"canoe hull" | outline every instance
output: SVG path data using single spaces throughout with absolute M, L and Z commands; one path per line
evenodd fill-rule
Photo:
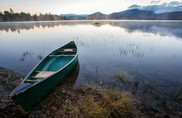
M 30 88 L 24 92 L 15 96 L 12 96 L 12 98 L 14 102 L 17 106 L 18 109 L 24 114 L 28 113 L 39 101 L 49 93 L 52 88 L 53 88 L 63 80 L 70 72 L 76 64 L 78 60 L 78 55 L 76 55 L 76 56 L 72 62 L 64 68 L 49 78 L 46 79 L 46 80 L 39 83 L 31 88 Z

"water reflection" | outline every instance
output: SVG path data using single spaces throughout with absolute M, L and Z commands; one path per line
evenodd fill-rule
M 172 35 L 177 37 L 182 38 L 182 21 L 164 21 L 166 22 L 162 21 L 143 21 L 139 22 L 137 21 L 133 21 L 127 22 L 129 21 L 125 21 L 123 22 L 111 22 L 110 24 L 113 26 L 115 26 L 123 28 L 128 32 L 132 33 L 133 32 L 139 31 L 147 33 L 152 33 L 157 35 L 158 33 L 161 36 L 167 36 Z
M 98 24 L 97 23 L 96 21 L 68 21 L 52 22 L 48 21 L 40 22 L 15 22 L 11 23 L 11 22 L 4 23 L 0 23 L 0 31 L 4 31 L 9 32 L 9 31 L 13 32 L 17 31 L 19 34 L 21 31 L 22 30 L 28 30 L 36 28 L 52 28 L 61 26 L 65 26 L 82 25 L 92 25 L 96 27 L 100 27 L 104 25 L 110 25 L 116 27 L 124 28 L 126 31 L 130 33 L 138 31 L 147 33 L 151 33 L 156 35 L 165 36 L 171 36 L 169 35 L 175 36 L 181 39 L 182 37 L 182 21 L 104 21 L 100 20 Z
M 75 86 L 73 85 L 77 82 L 76 81 L 79 73 L 80 65 L 78 60 L 76 64 L 69 74 L 65 77 L 63 81 L 61 81 L 61 85 Z
M 5 22 L 1 23 L 0 24 L 0 31 L 4 31 L 9 32 L 9 31 L 13 32 L 18 31 L 19 34 L 21 30 L 28 30 L 36 28 L 53 28 L 53 27 L 61 25 L 61 23 L 59 22 L 10 22 L 4 23 Z
M 151 81 L 158 84 L 160 87 L 171 88 L 179 88 L 182 84 L 181 74 L 182 72 L 182 66 L 181 62 L 182 58 L 182 52 L 181 54 L 182 46 L 181 38 L 182 30 L 181 21 L 110 21 L 63 21 L 59 22 L 30 22 L 0 23 L 0 33 L 1 31 L 0 40 L 0 55 L 4 55 L 0 59 L 0 66 L 13 69 L 24 74 L 29 73 L 41 59 L 52 51 L 62 46 L 72 40 L 75 41 L 78 48 L 80 67 L 79 74 L 75 85 L 82 83 L 90 83 L 88 84 L 97 83 L 102 84 L 106 83 L 116 85 L 120 84 L 118 83 L 113 76 L 121 72 L 125 72 L 135 78 L 140 78 L 142 82 Z M 14 33 L 14 31 L 19 31 L 20 34 Z M 99 22 L 99 25 L 94 23 Z

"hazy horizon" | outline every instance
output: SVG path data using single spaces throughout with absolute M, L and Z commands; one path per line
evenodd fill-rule
M 91 14 L 97 12 L 101 12 L 105 14 L 109 14 L 113 12 L 118 12 L 126 10 L 130 8 L 135 8 L 147 10 L 152 10 L 157 13 L 163 12 L 176 11 L 182 11 L 182 1 L 178 0 L 144 0 L 146 1 L 140 0 L 135 1 L 119 0 L 92 0 L 93 1 L 85 0 L 76 0 L 78 1 L 72 0 L 61 0 L 63 1 L 57 0 L 52 0 L 51 2 L 46 0 L 38 0 L 40 1 L 33 0 L 29 1 L 19 0 L 14 1 L 8 0 L 1 0 L 0 9 L 1 12 L 5 11 L 9 11 L 10 8 L 12 8 L 14 12 L 28 12 L 32 14 L 38 13 L 42 13 L 61 14 Z

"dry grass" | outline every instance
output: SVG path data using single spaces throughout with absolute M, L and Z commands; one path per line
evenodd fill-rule
M 111 93 L 110 91 L 106 90 L 105 90 L 100 94 L 99 90 L 97 94 L 96 93 L 91 91 L 86 95 L 81 96 L 79 100 L 76 103 L 72 103 L 71 101 L 63 105 L 63 110 L 58 114 L 66 117 L 95 117 L 99 118 L 114 117 L 130 117 L 134 116 L 133 104 L 131 99 L 131 95 L 128 93 Z
M 59 96 L 59 94 L 63 94 L 61 92 L 57 93 L 57 95 L 55 95 L 60 97 L 50 98 L 50 97 L 45 100 L 42 104 L 46 103 L 44 102 L 50 102 L 44 107 L 45 109 L 45 116 L 43 117 L 52 117 L 59 118 L 57 117 L 72 118 L 83 118 L 87 117 L 92 118 L 112 118 L 119 117 L 128 118 L 137 117 L 134 105 L 135 101 L 136 102 L 133 98 L 132 100 L 132 95 L 128 92 L 122 92 L 122 93 L 116 90 L 115 91 L 111 91 L 107 89 L 96 88 L 86 86 L 88 87 L 83 87 L 75 89 L 72 89 L 72 91 L 67 91 L 66 94 L 64 90 L 64 94 L 69 97 L 63 97 Z

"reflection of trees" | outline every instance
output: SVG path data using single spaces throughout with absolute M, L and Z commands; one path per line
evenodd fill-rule
M 42 27 L 43 28 L 49 27 L 47 28 L 53 28 L 53 27 L 61 25 L 61 23 L 59 22 L 12 22 L 10 23 L 0 23 L 0 31 L 7 31 L 5 32 L 12 31 L 12 32 L 16 31 L 20 32 L 20 30 L 28 30 L 36 28 L 36 27 L 38 28 Z
M 173 35 L 179 38 L 182 38 L 182 22 L 176 22 L 178 21 L 173 22 L 169 21 L 99 21 L 99 26 L 94 24 L 97 21 L 62 21 L 58 22 L 54 21 L 53 22 L 47 21 L 42 22 L 36 21 L 38 22 L 35 21 L 31 22 L 18 22 L 0 23 L 0 31 L 7 31 L 5 32 L 12 31 L 12 32 L 16 31 L 20 32 L 20 30 L 26 30 L 33 29 L 37 27 L 38 28 L 42 27 L 43 28 L 52 28 L 56 26 L 65 26 L 88 25 L 92 25 L 96 27 L 100 27 L 103 25 L 110 25 L 123 28 L 128 32 L 133 32 L 138 31 L 145 32 L 149 33 L 158 34 L 162 36 Z
M 149 33 L 158 34 L 162 36 L 173 35 L 179 38 L 182 38 L 182 22 L 178 21 L 108 21 L 99 21 L 99 25 L 95 25 L 96 20 L 95 22 L 94 20 L 92 21 L 84 21 L 66 22 L 62 23 L 62 25 L 92 25 L 96 27 L 101 27 L 103 25 L 109 25 L 107 24 L 118 27 L 123 28 L 128 32 L 133 32 L 138 31 L 145 32 Z
M 0 31 L 6 31 L 6 32 L 10 31 L 14 32 L 16 31 L 20 32 L 20 30 L 28 30 L 36 28 L 54 28 L 52 27 L 63 25 L 61 26 L 76 25 L 80 25 L 80 24 L 82 25 L 89 24 L 89 22 L 74 22 L 70 21 L 66 22 L 51 21 L 53 22 L 49 21 L 33 21 L 31 22 L 12 22 L 0 23 Z
M 139 31 L 144 32 L 156 34 L 158 34 L 162 36 L 173 35 L 177 37 L 182 38 L 182 22 L 178 22 L 164 21 L 124 21 L 120 22 L 109 22 L 110 25 L 120 27 L 126 29 L 126 31 L 131 32 Z

